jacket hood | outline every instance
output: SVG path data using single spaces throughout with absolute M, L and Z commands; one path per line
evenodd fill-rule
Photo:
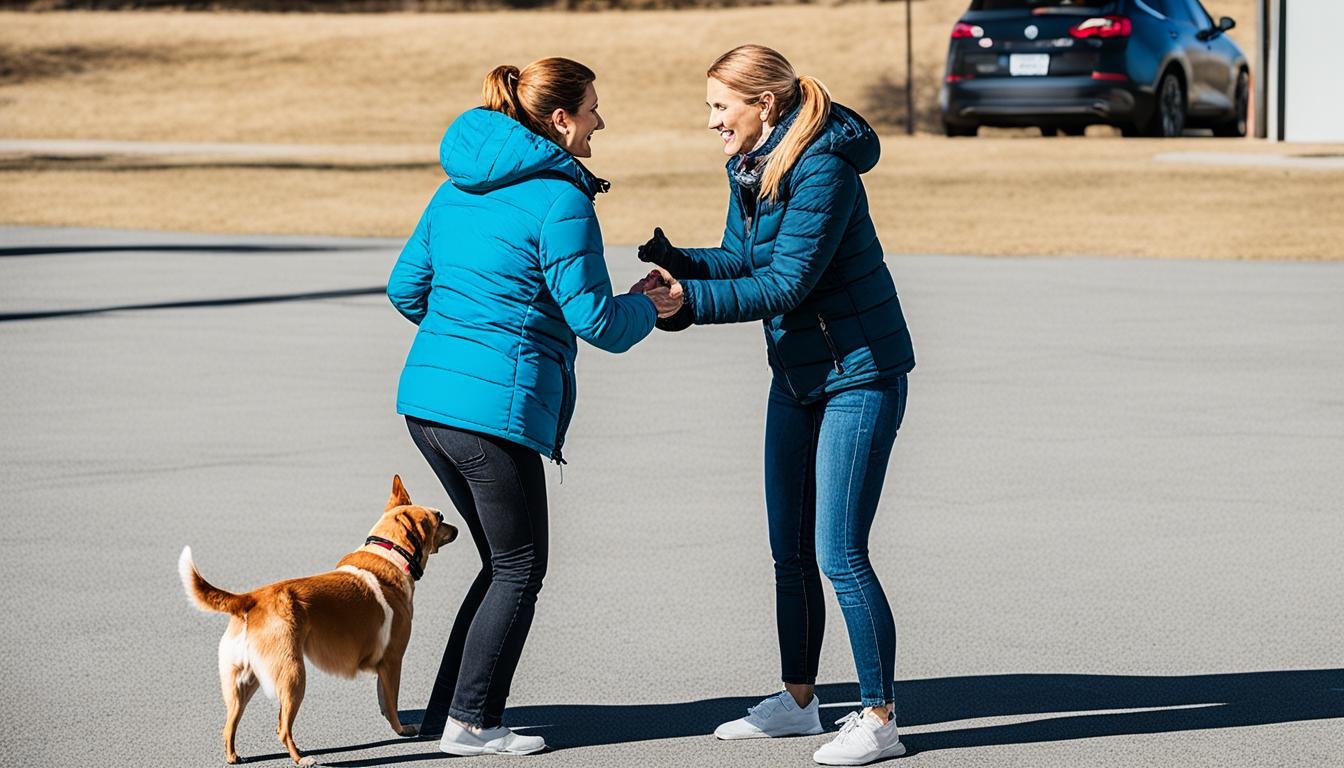
M 599 192 L 605 192 L 608 184 L 591 173 L 575 158 L 554 142 L 535 133 L 505 114 L 481 107 L 467 111 L 454 120 L 445 133 L 440 146 L 440 163 L 453 185 L 467 192 L 481 193 L 507 186 L 525 178 L 547 173 L 560 175 L 570 180 L 591 199 Z
M 831 112 L 828 123 L 807 151 L 838 155 L 848 162 L 860 173 L 869 172 L 877 163 L 880 156 L 880 142 L 876 133 L 862 117 L 852 110 L 837 103 L 832 103 Z

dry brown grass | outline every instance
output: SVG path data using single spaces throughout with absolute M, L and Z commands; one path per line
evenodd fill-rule
M 495 65 L 560 54 L 583 60 L 598 72 L 604 112 L 613 132 L 695 131 L 703 98 L 703 72 L 714 55 L 742 42 L 757 41 L 783 50 L 800 70 L 821 77 L 841 100 L 893 126 L 904 116 L 904 9 L 899 3 L 593 13 L 525 12 L 384 15 L 128 13 L 0 14 L 0 70 L 21 70 L 27 61 L 61 77 L 34 76 L 0 88 L 4 135 L 23 136 L 339 143 L 417 143 L 436 140 L 447 118 L 478 103 L 481 76 Z M 917 0 L 914 15 L 916 68 L 921 114 L 931 115 L 945 58 L 949 30 L 968 0 Z M 1249 51 L 1253 44 L 1252 0 L 1213 0 L 1209 8 L 1244 20 L 1232 34 Z
M 798 68 L 825 80 L 839 99 L 878 119 L 885 137 L 885 160 L 867 179 L 884 242 L 890 250 L 995 254 L 1078 253 L 1167 256 L 1321 258 L 1335 256 L 1324 242 L 1339 236 L 1327 202 L 1344 192 L 1344 174 L 1176 166 L 1152 162 L 1154 153 L 1173 150 L 1289 151 L 1257 143 L 1192 139 L 1167 143 L 1100 138 L 1044 140 L 1013 131 L 975 140 L 901 137 L 904 17 L 900 3 L 571 14 L 553 12 L 363 15 L 291 15 L 144 13 L 0 14 L 0 137 L 361 144 L 383 149 L 278 164 L 211 158 L 148 161 L 122 158 L 69 161 L 16 156 L 0 160 L 0 220 L 17 223 L 78 224 L 223 231 L 404 235 L 441 176 L 434 163 L 438 138 L 451 116 L 478 103 L 480 77 L 492 66 L 558 53 L 593 65 L 609 129 L 596 137 L 592 168 L 617 184 L 599 207 L 609 242 L 640 242 L 657 223 L 686 242 L 712 241 L 721 226 L 725 189 L 714 137 L 702 128 L 703 70 L 716 53 L 751 39 L 785 51 Z M 926 121 L 940 74 L 948 30 L 966 0 L 919 0 L 915 17 L 917 69 Z M 1250 48 L 1252 0 L 1213 1 L 1210 10 L 1243 20 L 1235 35 Z

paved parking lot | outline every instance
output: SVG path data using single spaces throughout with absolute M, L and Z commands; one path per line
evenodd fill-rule
M 1344 569 L 1340 567 L 1344 525 L 1344 264 L 891 256 L 890 261 L 913 329 L 919 361 L 871 547 L 898 616 L 898 716 L 915 766 L 1344 766 Z M 189 607 L 176 575 L 177 552 L 190 543 L 204 576 L 238 590 L 324 569 L 363 541 L 399 471 L 416 501 L 452 509 L 394 413 L 395 381 L 413 330 L 380 295 L 399 243 L 393 241 L 0 228 L 0 607 L 1 765 L 211 765 L 222 761 L 215 645 L 226 620 Z M 621 357 L 586 348 L 579 357 L 580 396 L 563 477 L 551 466 L 552 563 L 505 721 L 545 736 L 555 749 L 526 762 L 542 766 L 806 766 L 823 737 L 724 744 L 705 734 L 777 687 L 770 559 L 764 529 L 760 461 L 767 370 L 759 327 L 746 324 L 656 335 Z M 351 682 L 313 674 L 295 729 L 297 744 L 331 765 L 437 764 L 434 742 L 395 739 L 378 714 L 371 677 Z M 421 585 L 401 699 L 412 721 L 423 702 L 457 602 L 474 570 L 469 546 L 452 545 L 434 558 Z M 843 625 L 832 598 L 822 670 L 823 717 L 839 718 L 858 698 Z M 241 723 L 239 752 L 274 767 L 289 762 L 274 735 L 274 705 L 258 697 Z M 608 259 L 618 286 L 644 274 L 631 248 L 611 248 Z M 483 766 L 517 762 L 474 757 Z

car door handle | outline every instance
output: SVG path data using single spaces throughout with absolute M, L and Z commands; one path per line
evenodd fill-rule
M 1171 39 L 1176 39 L 1180 37 L 1179 32 L 1178 32 L 1174 30 L 1168 32 Z

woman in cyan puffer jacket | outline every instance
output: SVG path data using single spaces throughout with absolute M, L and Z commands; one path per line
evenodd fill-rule
M 720 248 L 674 249 L 658 229 L 639 256 L 658 265 L 686 304 L 677 316 L 658 325 L 672 331 L 694 324 L 763 321 L 768 360 L 774 373 L 765 426 L 765 496 L 777 595 L 777 622 L 783 691 L 764 700 L 741 719 L 722 724 L 715 733 L 723 740 L 823 733 L 814 691 L 825 624 L 821 572 L 833 585 L 845 620 L 857 672 L 862 709 L 847 716 L 837 737 L 814 752 L 818 764 L 858 765 L 904 753 L 893 719 L 895 627 L 888 600 L 868 557 L 868 541 L 894 440 L 905 413 L 907 374 L 915 365 L 911 339 L 871 217 L 861 177 L 879 158 L 878 137 L 858 114 L 832 101 L 819 80 L 797 75 L 787 60 L 769 47 L 746 45 L 723 54 L 707 71 L 708 127 L 721 136 L 730 189 L 727 224 Z
M 681 306 L 666 287 L 613 296 L 592 199 L 607 187 L 577 160 L 590 156 L 591 135 L 602 128 L 592 70 L 568 59 L 550 58 L 524 67 L 498 66 L 484 81 L 484 106 L 457 117 L 442 140 L 440 158 L 448 177 L 430 202 L 389 277 L 388 295 L 398 310 L 419 327 L 401 375 L 397 401 L 415 443 L 438 476 L 474 538 L 483 564 L 457 615 L 421 727 L 422 734 L 442 733 L 441 750 L 453 754 L 530 754 L 546 747 L 541 737 L 519 735 L 502 726 L 502 714 L 547 565 L 547 501 L 542 456 L 562 464 L 562 448 L 576 397 L 574 370 L 577 337 L 610 352 L 624 352 L 649 334 L 658 316 L 669 316 Z

